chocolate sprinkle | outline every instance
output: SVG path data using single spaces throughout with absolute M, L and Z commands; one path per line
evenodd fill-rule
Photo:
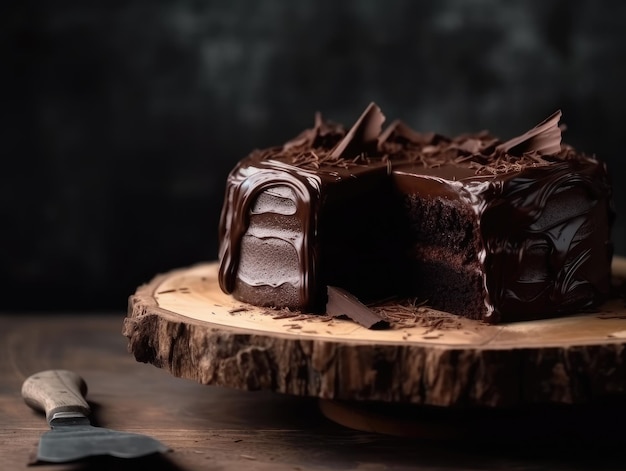
M 400 120 L 396 120 L 382 131 L 382 125 L 385 117 L 378 106 L 372 102 L 347 133 L 341 125 L 323 120 L 320 113 L 316 113 L 314 127 L 306 130 L 282 146 L 253 152 L 260 160 L 273 160 L 282 161 L 299 168 L 323 172 L 333 168 L 348 169 L 355 166 L 372 164 L 373 159 L 388 163 L 390 172 L 394 161 L 421 163 L 426 168 L 436 168 L 451 162 L 458 164 L 464 163 L 478 175 L 495 175 L 518 171 L 526 167 L 546 166 L 555 161 L 568 160 L 574 158 L 589 158 L 576 154 L 571 147 L 561 144 L 561 133 L 565 126 L 558 126 L 562 115 L 560 109 L 524 134 L 503 142 L 486 131 L 473 134 L 465 134 L 452 139 L 435 133 L 418 133 Z

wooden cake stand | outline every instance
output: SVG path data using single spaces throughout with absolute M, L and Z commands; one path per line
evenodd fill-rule
M 239 302 L 219 289 L 217 278 L 217 263 L 205 263 L 159 275 L 131 295 L 123 332 L 136 359 L 170 371 L 176 377 L 192 379 L 201 383 L 250 390 L 266 389 L 285 394 L 319 397 L 322 412 L 337 422 L 359 429 L 411 435 L 421 433 L 404 409 L 396 415 L 403 420 L 388 422 L 390 408 L 423 406 L 419 409 L 456 410 L 469 408 L 511 410 L 529 405 L 558 404 L 591 404 L 613 398 L 623 401 L 626 396 L 626 309 L 623 298 L 615 298 L 593 312 L 553 319 L 497 325 L 490 325 L 422 307 L 397 309 L 390 329 L 368 330 L 348 319 L 259 308 Z M 612 265 L 616 286 L 626 281 L 626 259 L 616 257 Z M 387 411 L 375 412 L 387 404 Z

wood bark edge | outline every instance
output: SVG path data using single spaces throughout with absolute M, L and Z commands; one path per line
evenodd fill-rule
M 502 407 L 541 403 L 583 404 L 626 393 L 626 349 L 624 343 L 609 343 L 598 345 L 543 346 L 503 349 L 475 348 L 444 348 L 428 345 L 366 344 L 276 335 L 201 322 L 160 308 L 152 294 L 166 275 L 159 275 L 129 298 L 128 312 L 123 325 L 123 335 L 128 338 L 128 350 L 137 360 L 166 370 L 176 377 L 194 380 L 202 384 L 222 386 L 246 390 L 267 390 L 288 394 L 342 400 L 375 401 L 442 406 L 477 406 Z

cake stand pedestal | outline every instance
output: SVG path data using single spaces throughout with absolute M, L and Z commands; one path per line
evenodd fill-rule
M 548 404 L 592 404 L 605 398 L 626 398 L 626 308 L 623 299 L 612 299 L 594 312 L 546 320 L 491 325 L 425 309 L 411 322 L 404 322 L 385 330 L 368 330 L 349 320 L 265 309 L 242 303 L 223 293 L 217 284 L 218 263 L 204 263 L 159 275 L 131 295 L 122 333 L 128 338 L 128 348 L 138 361 L 149 363 L 169 371 L 176 377 L 191 379 L 201 383 L 250 390 L 264 389 L 287 394 L 319 397 L 323 412 L 333 420 L 358 429 L 359 413 L 371 412 L 373 407 L 361 408 L 362 403 L 372 401 L 382 407 L 422 406 L 444 408 L 509 408 Z M 626 280 L 626 259 L 616 257 L 613 264 L 616 285 Z M 384 426 L 369 416 L 370 429 L 384 431 Z M 422 322 L 421 314 L 437 322 Z

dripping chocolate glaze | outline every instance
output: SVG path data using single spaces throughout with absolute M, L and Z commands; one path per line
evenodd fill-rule
M 323 120 L 320 114 L 316 115 L 314 126 L 282 146 L 254 152 L 234 169 L 228 179 L 226 198 L 220 224 L 220 284 L 225 292 L 232 292 L 237 275 L 241 237 L 246 231 L 250 206 L 259 194 L 272 186 L 286 185 L 294 189 L 298 217 L 302 226 L 302 239 L 294 244 L 300 261 L 300 307 L 306 310 L 323 287 L 317 286 L 317 256 L 315 242 L 319 214 L 328 188 L 333 185 L 346 185 L 347 181 L 362 180 L 369 174 L 382 172 L 389 175 L 401 192 L 409 194 L 422 191 L 443 192 L 449 197 L 462 200 L 474 208 L 482 236 L 482 262 L 485 275 L 486 319 L 491 321 L 508 320 L 506 313 L 544 314 L 561 305 L 579 308 L 606 298 L 608 272 L 612 253 L 610 234 L 592 229 L 595 219 L 612 221 L 611 192 L 604 165 L 594 158 L 575 152 L 572 148 L 561 144 L 560 110 L 521 136 L 502 142 L 485 131 L 451 138 L 432 133 L 418 133 L 399 121 L 395 121 L 382 131 L 384 116 L 376 105 L 371 103 L 348 132 L 340 125 Z M 518 262 L 537 248 L 527 246 L 529 239 L 548 254 L 545 269 L 558 274 L 547 283 L 543 274 L 519 282 Z M 589 204 L 582 204 L 580 214 L 553 215 L 550 224 L 537 226 L 553 198 L 575 191 Z M 590 249 L 604 246 L 604 254 L 590 256 Z M 527 289 L 533 283 L 538 287 L 534 290 Z
M 316 262 L 311 245 L 315 235 L 317 208 L 319 204 L 319 179 L 314 176 L 296 172 L 285 171 L 279 163 L 269 164 L 258 162 L 256 167 L 237 167 L 230 175 L 225 204 L 220 223 L 220 238 L 223 242 L 220 248 L 219 285 L 224 292 L 229 293 L 233 291 L 240 259 L 241 241 L 248 227 L 251 207 L 260 193 L 274 187 L 285 186 L 291 189 L 296 196 L 296 215 L 300 221 L 301 237 L 294 243 L 301 269 L 298 289 L 303 304 L 308 305 L 310 301 L 309 297 L 315 290 Z

